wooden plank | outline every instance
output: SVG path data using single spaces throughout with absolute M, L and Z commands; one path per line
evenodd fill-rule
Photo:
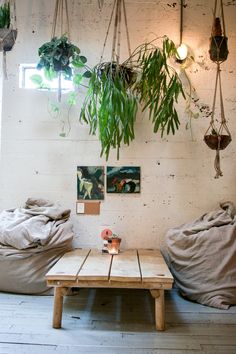
M 46 279 L 49 280 L 76 280 L 76 277 L 81 267 L 90 251 L 89 249 L 75 249 L 75 250 L 68 252 L 65 254 L 63 256 L 51 269 L 46 275 Z
M 160 251 L 159 250 L 143 249 L 139 249 L 138 251 L 138 255 L 139 259 L 142 278 L 142 282 L 146 283 L 147 282 L 158 282 L 161 280 L 162 282 L 173 283 L 173 277 L 170 272 Z
M 76 281 L 60 280 L 48 280 L 47 283 L 50 287 L 57 286 L 67 287 L 90 288 L 108 288 L 143 289 L 147 289 L 151 290 L 160 289 L 164 289 L 168 290 L 172 289 L 172 283 L 168 283 L 164 281 L 149 282 L 141 283 L 141 275 L 138 281 L 132 281 L 132 278 L 130 278 L 131 281 L 129 282 L 122 279 L 117 279 L 114 281 L 112 280 L 108 282 L 107 280 L 94 280 L 87 278 L 84 280 L 77 279 Z
M 102 250 L 92 249 L 88 256 L 79 273 L 77 277 L 78 281 L 82 280 L 93 281 L 99 280 L 97 281 L 108 281 L 110 268 L 112 257 L 111 255 L 104 253 L 100 252 Z
M 138 260 L 137 254 L 137 250 L 127 250 L 121 252 L 117 255 L 114 255 L 113 257 L 110 276 L 110 281 L 115 282 L 125 282 L 127 283 L 127 287 L 129 286 L 128 282 L 141 282 L 141 278 Z

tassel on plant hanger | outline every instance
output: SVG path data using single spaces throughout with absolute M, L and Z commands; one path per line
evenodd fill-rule
M 220 163 L 220 151 L 218 148 L 216 151 L 216 155 L 214 165 L 216 172 L 215 178 L 217 179 L 218 178 L 222 176 L 223 176 L 223 174 L 221 170 Z

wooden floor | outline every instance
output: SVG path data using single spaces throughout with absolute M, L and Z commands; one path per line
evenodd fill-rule
M 55 329 L 51 328 L 53 296 L 32 296 L 16 295 L 0 293 L 0 353 L 10 354 L 35 353 L 75 354 L 79 353 L 126 354 L 176 354 L 201 353 L 214 354 L 218 353 L 227 354 L 236 354 L 236 305 L 228 310 L 219 310 L 192 303 L 181 298 L 176 290 L 166 291 L 166 316 L 167 328 L 165 332 L 156 332 L 154 320 L 154 302 L 149 292 L 144 290 L 98 289 L 81 289 L 77 295 L 65 297 L 62 325 L 62 329 Z

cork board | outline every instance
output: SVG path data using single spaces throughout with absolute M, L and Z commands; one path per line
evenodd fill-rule
M 100 213 L 100 202 L 96 201 L 94 202 L 77 202 L 76 205 L 76 213 L 80 215 L 99 215 Z

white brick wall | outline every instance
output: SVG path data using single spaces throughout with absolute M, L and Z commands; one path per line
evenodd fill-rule
M 182 100 L 178 108 L 182 124 L 179 132 L 175 135 L 163 139 L 152 133 L 152 127 L 146 115 L 139 115 L 136 126 L 136 140 L 128 147 L 122 148 L 119 162 L 115 158 L 117 154 L 112 152 L 108 162 L 100 158 L 100 146 L 97 139 L 88 135 L 88 127 L 77 122 L 79 112 L 74 110 L 71 135 L 66 138 L 59 138 L 60 126 L 58 121 L 52 119 L 47 111 L 48 93 L 19 89 L 18 80 L 18 64 L 37 62 L 37 48 L 44 42 L 50 39 L 54 1 L 43 0 L 39 1 L 16 0 L 17 10 L 18 37 L 14 49 L 7 54 L 8 80 L 3 82 L 1 179 L 0 202 L 0 209 L 21 206 L 30 195 L 59 201 L 66 207 L 71 208 L 77 237 L 76 244 L 82 246 L 88 245 L 97 246 L 101 244 L 99 233 L 103 225 L 108 225 L 123 238 L 122 247 L 142 246 L 149 247 L 158 247 L 162 241 L 167 229 L 194 218 L 207 211 L 217 207 L 220 201 L 229 200 L 236 202 L 236 161 L 235 157 L 236 103 L 236 1 L 225 1 L 225 17 L 230 52 L 228 60 L 222 65 L 222 78 L 226 116 L 232 135 L 233 141 L 221 155 L 224 178 L 214 180 L 214 151 L 209 150 L 203 142 L 203 136 L 209 123 L 204 110 L 199 118 L 193 121 L 194 141 L 191 140 L 190 132 L 184 128 L 188 119 L 184 111 L 185 105 Z M 76 165 L 114 165 L 141 165 L 141 195 L 106 195 L 101 207 L 101 216 L 75 216 L 76 188 Z M 212 21 L 213 0 L 186 0 L 187 6 L 184 10 L 184 28 L 183 39 L 193 50 L 196 62 L 188 69 L 188 73 L 197 91 L 199 107 L 212 104 L 215 75 L 215 65 L 208 59 L 208 47 Z M 179 36 L 179 11 L 178 2 L 158 1 L 126 0 L 132 49 L 145 40 L 154 38 L 154 34 L 161 36 L 166 34 L 178 44 Z M 99 61 L 112 4 L 112 0 L 107 0 L 103 12 L 99 13 L 96 0 L 86 1 L 69 0 L 69 5 L 72 10 L 71 23 L 72 40 L 78 44 L 91 65 Z M 105 59 L 110 60 L 110 50 L 109 46 Z M 124 40 L 123 56 L 128 52 Z

